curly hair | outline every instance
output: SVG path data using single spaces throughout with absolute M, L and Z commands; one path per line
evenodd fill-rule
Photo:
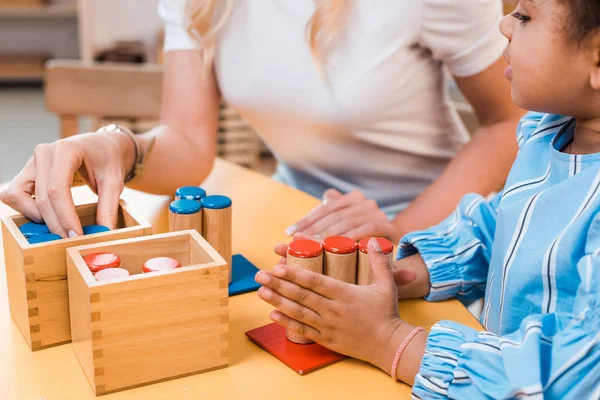
M 561 3 L 569 8 L 571 13 L 570 29 L 572 37 L 578 42 L 583 42 L 589 35 L 600 31 L 600 0 L 560 0 Z

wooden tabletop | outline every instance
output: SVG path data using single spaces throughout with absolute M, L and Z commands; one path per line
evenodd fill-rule
M 248 340 L 244 334 L 248 330 L 270 323 L 268 316 L 271 307 L 259 299 L 255 292 L 230 298 L 230 364 L 229 368 L 102 396 L 105 400 L 116 399 L 308 399 L 331 398 L 358 399 L 410 399 L 410 388 L 403 384 L 393 382 L 388 375 L 370 365 L 356 360 L 348 359 L 303 376 L 299 375 Z M 262 269 L 272 269 L 279 257 L 271 251 L 276 243 L 290 241 L 284 233 L 285 228 L 319 204 L 317 199 L 258 174 L 223 161 L 217 161 L 213 172 L 203 186 L 210 194 L 223 194 L 232 198 L 234 206 L 234 227 L 233 242 L 234 254 L 241 253 Z M 31 353 L 10 315 L 7 298 L 5 268 L 0 268 L 0 386 L 3 399 L 87 400 L 95 397 L 69 344 Z M 400 313 L 407 322 L 428 328 L 439 320 L 450 319 L 477 329 L 482 329 L 477 320 L 456 300 L 439 303 L 428 303 L 422 300 L 400 302 Z M 167 206 L 171 198 L 126 190 L 122 197 L 142 213 L 154 227 L 155 233 L 166 232 L 168 225 Z M 87 188 L 77 188 L 73 190 L 76 204 L 92 201 L 96 198 Z M 0 216 L 12 214 L 13 210 L 0 203 Z

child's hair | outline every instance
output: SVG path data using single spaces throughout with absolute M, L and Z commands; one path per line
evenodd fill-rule
M 570 8 L 571 16 L 569 24 L 572 37 L 578 42 L 582 42 L 584 40 L 591 34 L 600 31 L 600 0 L 560 0 L 560 2 L 566 5 Z

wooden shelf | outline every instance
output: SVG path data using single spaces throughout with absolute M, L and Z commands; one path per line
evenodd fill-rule
M 0 5 L 0 18 L 73 18 L 77 16 L 77 8 L 75 4 L 50 4 L 52 5 L 40 6 L 22 6 Z
M 28 55 L 14 55 L 4 56 L 0 55 L 0 82 L 34 82 L 43 80 L 45 69 L 45 61 L 50 57 L 47 55 L 39 55 L 32 54 Z

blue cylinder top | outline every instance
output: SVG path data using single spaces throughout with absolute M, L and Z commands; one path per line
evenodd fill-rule
M 202 198 L 206 196 L 206 191 L 200 187 L 192 186 L 186 186 L 177 189 L 175 194 L 177 199 L 195 200 L 198 201 L 202 199 Z
M 202 207 L 200 202 L 193 200 L 182 199 L 176 200 L 171 202 L 169 207 L 170 211 L 176 214 L 194 214 L 200 211 Z
M 98 233 L 110 231 L 111 230 L 107 227 L 102 225 L 88 225 L 82 227 L 83 233 L 85 235 L 95 234 Z
M 53 241 L 62 239 L 63 238 L 59 235 L 51 233 L 47 233 L 49 234 L 42 234 L 33 236 L 28 239 L 29 244 L 36 244 L 40 243 Z
M 19 228 L 23 235 L 27 238 L 38 235 L 47 234 L 51 233 L 46 224 L 39 224 L 34 222 L 30 222 L 24 224 Z
M 229 197 L 220 195 L 210 195 L 202 198 L 200 202 L 202 206 L 207 209 L 224 209 L 230 207 L 233 203 Z

